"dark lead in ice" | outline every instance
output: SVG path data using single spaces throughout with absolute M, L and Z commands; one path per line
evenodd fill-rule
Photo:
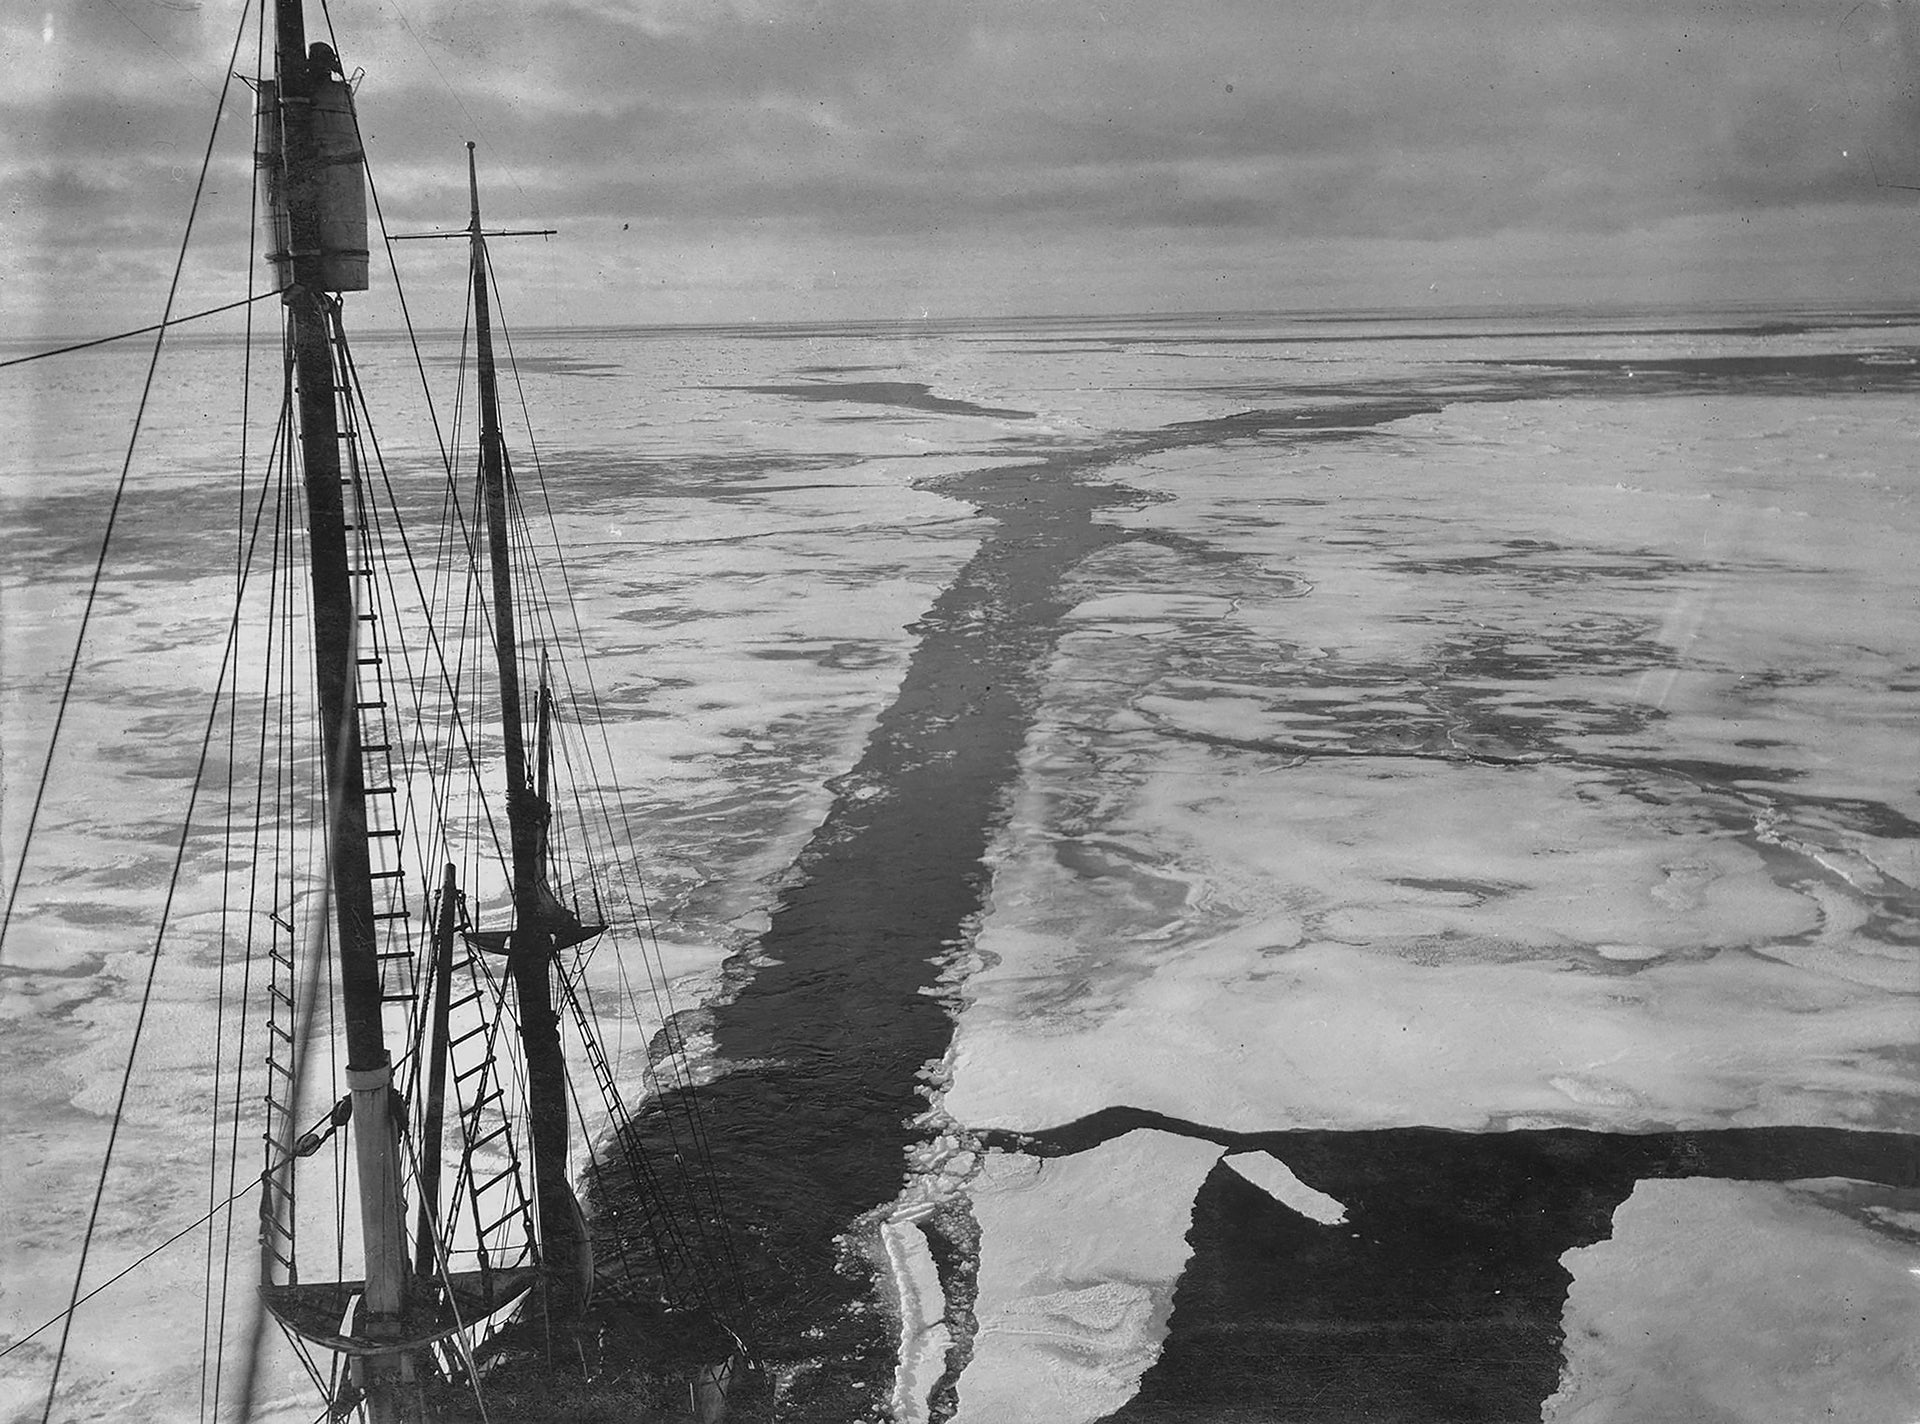
M 1072 603 L 1066 581 L 1089 556 L 1124 541 L 1169 539 L 1099 520 L 1101 509 L 1139 504 L 1139 492 L 1085 477 L 1127 459 L 1226 442 L 1359 439 L 1381 425 L 1459 401 L 1615 393 L 1627 363 L 1566 361 L 1475 376 L 1469 388 L 1369 388 L 1310 405 L 1276 387 L 1279 406 L 1168 426 L 1095 447 L 1054 449 L 1035 462 L 946 478 L 937 487 L 991 519 L 979 550 L 915 628 L 920 638 L 899 692 L 800 859 L 756 951 L 734 965 L 737 993 L 711 1010 L 711 1033 L 728 1073 L 702 1089 L 701 1110 L 741 1238 L 752 1344 L 778 1384 L 778 1418 L 831 1421 L 884 1417 L 898 1347 L 894 1324 L 873 1308 L 872 1266 L 847 1250 L 848 1231 L 897 1199 L 922 1108 L 921 1072 L 948 1050 L 953 1024 L 939 979 L 987 906 L 989 844 L 1005 822 L 1046 667 Z M 1613 1212 L 1643 1179 L 1697 1176 L 1766 1181 L 1835 1176 L 1920 1190 L 1920 1137 L 1797 1127 L 1634 1134 L 1557 1130 L 1463 1133 L 1420 1128 L 1232 1134 L 1118 1107 L 1051 1131 L 998 1140 L 1044 1156 L 1079 1151 L 1143 1125 L 1270 1153 L 1348 1208 L 1349 1226 L 1329 1232 L 1217 1164 L 1194 1204 L 1191 1260 L 1177 1287 L 1168 1340 L 1135 1399 L 1111 1417 L 1128 1420 L 1475 1421 L 1534 1420 L 1560 1377 L 1567 1250 L 1608 1238 Z M 1767 393 L 1787 378 L 1840 389 L 1913 383 L 1912 370 L 1824 356 L 1810 364 L 1642 363 L 1644 394 Z M 949 1417 L 962 1384 L 975 1243 L 934 1223 L 930 1234 L 960 1340 L 932 1400 L 933 1418 Z M 924 386 L 758 387 L 801 400 L 861 400 L 945 413 L 1012 416 L 930 398 Z M 656 1116 L 638 1129 L 657 1147 L 663 1131 Z

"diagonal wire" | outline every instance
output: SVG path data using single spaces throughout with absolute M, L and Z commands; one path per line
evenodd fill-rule
M 600 700 L 579 617 L 568 561 L 560 538 L 513 348 L 511 330 L 503 318 L 498 322 L 527 433 L 536 481 L 552 548 L 535 551 L 517 483 L 514 487 L 514 501 L 523 523 L 528 565 L 544 596 L 547 592 L 543 566 L 549 559 L 558 571 L 562 598 L 570 620 L 571 638 L 564 636 L 553 613 L 554 599 L 543 597 L 544 629 L 555 641 L 577 647 L 588 703 L 597 708 Z M 711 1248 L 698 1200 L 703 1195 L 721 1222 L 727 1215 L 713 1163 L 704 1110 L 694 1087 L 683 1047 L 670 1056 L 669 1067 L 685 1111 L 685 1122 L 677 1126 L 668 1093 L 660 1093 L 663 1122 L 675 1159 L 682 1159 L 681 1126 L 690 1138 L 693 1156 L 703 1166 L 704 1194 L 691 1180 L 683 1183 L 703 1243 Z M 677 1017 L 670 979 L 662 959 L 644 883 L 635 884 L 634 880 L 623 879 L 618 890 L 635 927 L 655 1009 L 664 1028 Z M 611 841 L 631 846 L 638 841 L 629 808 L 622 802 L 615 807 L 602 791 L 596 796 L 597 818 Z M 597 763 L 591 737 L 583 738 L 583 750 L 596 781 L 612 773 L 612 754 L 603 719 L 599 724 L 601 743 L 607 759 L 604 770 Z M 719 1244 L 736 1294 L 740 1288 L 739 1264 L 729 1234 L 720 1227 Z M 630 1000 L 637 1000 L 637 993 L 627 978 L 624 956 L 616 959 Z M 504 308 L 496 281 L 491 285 L 496 305 Z M 566 664 L 569 696 L 578 696 Z M 644 1176 L 652 1176 L 645 1164 L 631 1164 Z M 658 1075 L 650 1060 L 647 1072 Z M 486 276 L 493 276 L 490 262 Z
M 100 591 L 116 523 L 125 498 L 135 451 L 182 277 L 187 252 L 204 191 L 225 104 L 249 14 L 244 8 L 225 69 L 226 75 L 200 167 L 199 174 L 173 270 L 133 426 L 113 496 L 66 673 L 53 726 L 0 923 L 0 950 L 4 947 L 46 792 L 85 642 Z
M 268 290 L 222 305 L 181 316 L 169 318 L 158 323 L 23 356 L 0 360 L 0 369 L 11 367 L 93 348 L 138 336 L 162 331 L 168 327 L 181 325 L 249 306 L 265 298 L 278 295 L 277 290 Z
M 242 941 L 237 1038 L 233 1053 L 233 1104 L 227 1154 L 227 1191 L 235 1191 L 240 1162 L 241 1102 L 244 1085 L 254 956 L 254 900 L 258 879 L 257 870 L 250 880 L 245 934 Z M 210 1294 L 216 1253 L 220 1262 L 218 1319 L 213 1322 L 211 1417 L 218 1420 L 226 1355 L 228 1312 L 231 1297 L 234 1220 L 227 1216 L 224 1237 L 217 1245 L 213 1225 L 208 1223 L 207 1280 Z M 244 322 L 240 435 L 238 522 L 244 530 L 256 330 L 251 302 L 261 293 L 249 297 Z M 230 871 L 223 866 L 219 1027 L 224 1035 L 227 964 L 230 945 L 227 921 Z M 236 530 L 236 583 L 244 588 L 259 539 L 260 516 L 257 511 L 250 540 Z M 209 1159 L 209 1197 L 217 1191 L 219 1156 L 219 1049 L 216 1045 L 216 1073 Z M 283 423 L 277 421 L 264 460 L 259 506 L 263 513 L 269 489 L 282 494 L 282 487 L 273 477 Z M 256 267 L 260 189 L 250 184 L 247 268 L 250 291 Z M 229 708 L 229 764 L 237 763 L 239 677 L 236 669 L 235 696 Z M 256 44 L 254 60 L 256 73 L 264 71 L 267 28 L 263 6 L 255 30 Z M 234 799 L 231 789 L 226 799 L 226 863 L 231 866 L 234 831 Z M 254 850 L 259 838 L 257 807 L 266 783 L 266 762 L 262 756 L 255 786 Z M 202 1364 L 202 1413 L 206 1415 L 208 1323 L 203 1320 Z M 262 745 L 267 735 L 270 700 L 262 696 L 260 727 Z M 279 507 L 276 503 L 273 546 L 277 565 Z M 269 659 L 274 630 L 269 614 L 266 638 Z M 271 606 L 278 587 L 270 574 L 268 601 Z M 256 105 L 255 148 L 259 148 L 260 111 Z
M 71 1313 L 77 1306 L 130 1091 L 142 1036 L 151 1005 L 158 970 L 192 833 L 193 819 L 205 781 L 209 753 L 218 725 L 229 674 L 233 671 L 242 622 L 238 595 L 201 740 L 198 760 L 175 851 L 129 1047 L 76 1270 L 72 1292 L 42 1416 L 42 1424 L 50 1419 L 71 1326 Z
M 140 428 L 151 391 L 165 337 L 164 322 L 170 317 L 210 165 L 248 16 L 243 10 L 225 69 L 225 76 L 164 306 L 162 330 L 157 333 L 135 421 L 113 499 L 63 687 L 59 707 L 4 912 L 0 917 L 0 944 L 11 921 L 34 830 L 42 806 L 87 631 L 101 585 L 115 521 L 124 499 Z M 83 1240 L 68 1309 L 47 1390 L 41 1424 L 50 1421 L 71 1329 L 73 1309 L 77 1306 L 130 1087 L 140 1038 L 149 1010 L 161 952 L 161 945 L 189 840 L 193 809 L 201 781 L 197 773 L 176 853 L 172 877 L 142 995 L 134 1032 Z M 238 623 L 237 614 L 218 681 L 224 685 Z M 202 744 L 202 766 L 217 718 L 217 699 Z
M 198 1230 L 259 1185 L 258 1179 L 249 1182 L 194 1220 L 151 1248 L 122 1269 L 70 1303 L 64 1310 L 0 1349 L 0 1358 L 23 1346 L 56 1324 L 68 1318 L 77 1307 L 88 1302 L 174 1244 Z

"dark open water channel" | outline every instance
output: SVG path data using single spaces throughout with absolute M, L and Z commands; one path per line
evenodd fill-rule
M 1219 442 L 1363 439 L 1372 427 L 1457 401 L 1614 394 L 1630 378 L 1639 394 L 1915 391 L 1917 368 L 1850 356 L 1650 362 L 1567 361 L 1475 370 L 1463 388 L 1377 390 L 1174 426 L 1099 446 L 1042 451 L 1033 462 L 951 478 L 939 487 L 992 519 L 979 551 L 923 618 L 905 681 L 801 857 L 757 950 L 733 967 L 738 991 L 711 1013 L 712 1040 L 729 1070 L 702 1091 L 702 1107 L 749 1297 L 737 1323 L 766 1370 L 739 1415 L 832 1423 L 885 1416 L 898 1342 L 865 1257 L 847 1246 L 856 1225 L 897 1198 L 925 1100 L 921 1073 L 948 1050 L 953 1024 L 941 977 L 987 906 L 986 850 L 1005 820 L 1045 669 L 1062 631 L 1066 580 L 1088 556 L 1119 541 L 1154 537 L 1097 521 L 1101 509 L 1139 504 L 1146 496 L 1086 477 L 1126 459 Z M 1350 1230 L 1326 1233 L 1219 1166 L 1198 1197 L 1167 1343 L 1136 1398 L 1111 1418 L 1131 1420 L 1536 1421 L 1560 1374 L 1567 1249 L 1606 1238 L 1614 1210 L 1643 1178 L 1701 1176 L 1767 1181 L 1843 1176 L 1908 1191 L 1920 1188 L 1920 1137 L 1791 1127 L 1628 1135 L 1567 1130 L 1467 1134 L 1426 1129 L 1229 1133 L 1114 1106 L 1090 1119 L 998 1143 L 1045 1156 L 1080 1151 L 1141 1125 L 1269 1152 L 1348 1206 Z M 973 1251 L 964 1220 L 926 1222 L 959 1337 L 934 1411 L 943 1418 L 966 1358 Z M 888 401 L 892 388 L 857 387 L 830 396 L 823 382 L 795 398 Z M 652 1150 L 666 1150 L 657 1115 L 641 1128 Z

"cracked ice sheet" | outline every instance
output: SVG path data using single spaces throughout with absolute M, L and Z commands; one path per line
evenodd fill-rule
M 1193 1197 L 1216 1163 L 1222 1161 L 1277 1200 L 1326 1226 L 1344 1221 L 1342 1204 L 1299 1181 L 1285 1164 L 1264 1152 L 1231 1152 L 1209 1142 L 1151 1130 L 1135 1130 L 1081 1154 L 1047 1160 L 1000 1150 L 986 1153 L 968 1188 L 979 1231 L 977 1324 L 971 1361 L 959 1380 L 956 1424 L 995 1424 L 1019 1419 L 1071 1424 L 1103 1418 L 1132 1397 L 1165 1341 L 1175 1286 L 1192 1252 L 1186 1239 Z
M 596 435 L 629 408 L 616 382 L 583 383 L 596 405 L 574 408 L 566 445 L 548 449 L 546 464 L 567 552 L 566 588 L 580 609 L 626 822 L 645 831 L 624 853 L 639 857 L 661 928 L 659 965 L 684 1008 L 713 992 L 721 959 L 763 919 L 777 883 L 832 796 L 824 783 L 853 761 L 912 651 L 907 627 L 972 551 L 972 509 L 910 486 L 920 478 L 989 461 L 933 451 L 873 424 L 782 421 L 779 436 L 715 456 L 713 428 L 657 427 L 640 455 Z M 9 1275 L 0 1294 L 0 1333 L 16 1339 L 65 1307 L 85 1205 L 69 1188 L 97 1172 L 137 1002 L 233 598 L 218 571 L 233 560 L 231 468 L 204 394 L 227 347 L 181 347 L 189 395 L 143 442 L 158 468 L 136 472 L 113 577 L 103 588 L 64 730 L 68 746 L 87 750 L 57 766 L 9 939 L 0 1023 L 33 1022 L 34 1033 L 0 1034 L 0 1075 L 17 1088 L 0 1111 L 0 1137 L 20 1144 L 0 1199 Z M 173 916 L 87 1281 L 94 1284 L 206 1209 L 205 1110 L 215 1072 L 219 839 L 195 840 Z M 0 529 L 15 563 L 5 571 L 0 649 L 0 842 L 19 844 L 102 514 L 117 463 L 55 421 L 0 456 Z M 74 1411 L 166 1419 L 194 1409 L 199 1323 L 178 1308 L 200 1291 L 205 1245 L 187 1239 L 80 1312 L 61 1388 Z M 605 1046 L 629 1083 L 642 1084 L 660 1002 L 630 995 L 611 954 L 594 960 Z M 51 1369 L 52 1332 L 20 1349 L 0 1374 L 0 1418 L 34 1405 Z M 310 1419 L 315 1409 L 289 1355 L 268 1364 L 256 1417 Z M 437 489 L 429 458 L 387 446 L 403 497 Z M 233 1330 L 252 1294 L 250 1248 L 231 1285 Z M 125 359 L 100 349 L 100 386 L 122 390 Z M 332 1099 L 326 1074 L 312 1074 L 310 1122 Z M 575 1151 L 604 1125 L 589 1117 Z
M 1750 1420 L 1781 1424 L 1816 1419 L 1907 1421 L 1920 1397 L 1920 1359 L 1912 1345 L 1920 1319 L 1920 1251 L 1836 1214 L 1827 1203 L 1882 1193 L 1838 1180 L 1785 1185 L 1689 1180 L 1642 1182 L 1616 1213 L 1613 1239 L 1568 1252 L 1563 1262 L 1574 1277 L 1566 1312 L 1567 1366 L 1560 1389 L 1542 1411 L 1547 1424 L 1635 1424 L 1649 1420 Z
M 1174 1286 L 1190 1255 L 1186 1235 L 1193 1197 L 1223 1151 L 1218 1145 L 1154 1131 L 1134 1131 L 1081 1155 L 1043 1160 L 1015 1153 L 989 1152 L 969 1187 L 980 1235 L 978 1327 L 972 1360 L 960 1379 L 957 1424 L 1044 1419 L 1059 1424 L 1100 1419 L 1130 1399 L 1165 1338 Z
M 989 965 L 970 978 L 946 1112 L 969 1127 L 1044 1128 L 1117 1102 L 1228 1128 L 1558 1125 L 1613 1130 L 1787 1123 L 1892 1124 L 1910 1100 L 1910 1074 L 1899 1051 L 1914 1026 L 1911 1003 L 1844 974 L 1859 956 L 1844 937 L 1825 944 L 1818 902 L 1771 879 L 1761 854 L 1732 834 L 1657 814 L 1594 777 L 1544 766 L 1515 771 L 1390 759 L 1356 771 L 1323 763 L 1290 769 L 1183 748 L 1141 778 L 1135 809 L 1105 818 L 1100 839 L 1001 862 L 992 916 L 978 941 Z M 1772 956 L 1781 941 L 1841 972 L 1815 972 Z
M 1117 523 L 1199 539 L 1232 561 L 1163 558 L 1142 589 L 1092 583 L 1076 618 L 1091 632 L 1123 637 L 1143 595 L 1185 600 L 1155 632 L 1189 645 L 1204 634 L 1209 655 L 1200 679 L 1259 683 L 1277 656 L 1507 681 L 1506 691 L 1584 748 L 1594 712 L 1636 706 L 1660 712 L 1656 725 L 1606 739 L 1613 751 L 1720 757 L 1791 771 L 1803 793 L 1891 798 L 1910 815 L 1920 814 L 1915 789 L 1885 776 L 1910 743 L 1904 685 L 1920 658 L 1912 630 L 1920 576 L 1907 552 L 1920 529 L 1898 453 L 1920 435 L 1912 409 L 1884 398 L 1700 398 L 1647 401 L 1546 401 L 1462 406 L 1401 421 L 1353 444 L 1178 450 L 1114 470 L 1126 484 L 1172 496 L 1169 502 L 1105 516 Z M 1459 645 L 1473 638 L 1501 646 L 1534 667 L 1463 666 Z M 1232 616 L 1203 620 L 1193 615 L 1205 600 L 1233 600 Z M 1608 649 L 1594 635 L 1608 626 L 1634 637 Z M 1306 585 L 1305 597 L 1274 579 Z
M 1174 498 L 1112 519 L 1196 539 L 1233 559 L 1197 559 L 1173 545 L 1116 548 L 1090 569 L 1027 755 L 1025 790 L 995 856 L 994 908 L 980 935 L 942 1108 L 957 1124 L 1039 1129 L 1118 1103 L 1225 1127 L 1562 1126 L 1620 1130 L 1788 1123 L 1904 1127 L 1911 1123 L 1914 960 L 1897 926 L 1915 882 L 1913 785 L 1886 775 L 1907 757 L 1913 640 L 1912 506 L 1882 471 L 1914 421 L 1896 401 L 1709 401 L 1456 407 L 1350 444 L 1177 451 L 1113 473 Z M 1632 1296 L 1618 1271 L 1574 1311 L 1623 1308 L 1712 1350 L 1675 1301 Z M 1573 1254 L 1575 1273 L 1659 1258 L 1675 1232 L 1623 1211 L 1616 1259 Z M 1583 1424 L 1644 1418 L 1580 1376 L 1562 1402 Z M 1762 1225 L 1742 1187 L 1712 1199 L 1726 1241 L 1752 1241 Z M 1618 1340 L 1586 1351 L 1586 1365 L 1618 1382 L 1650 1363 Z M 1770 1239 L 1801 1261 L 1824 1216 L 1773 1218 Z M 1770 1305 L 1757 1313 L 1792 1337 L 1800 1316 Z
M 1908 779 L 1889 777 L 1911 735 L 1905 670 L 1920 665 L 1909 609 L 1920 596 L 1904 551 L 1920 531 L 1888 461 L 1915 423 L 1900 401 L 1708 399 L 1453 406 L 1342 444 L 1259 444 L 1165 453 L 1113 473 L 1172 498 L 1113 519 L 1202 540 L 1207 550 L 1129 545 L 1090 569 L 1026 756 L 1025 790 L 996 853 L 994 909 L 981 933 L 945 1109 L 961 1124 L 1040 1127 L 1121 1102 L 1225 1127 L 1550 1124 L 1615 1129 L 1766 1124 L 1905 1125 L 1915 1088 L 1908 1058 L 1920 972 L 1910 947 L 1919 805 Z

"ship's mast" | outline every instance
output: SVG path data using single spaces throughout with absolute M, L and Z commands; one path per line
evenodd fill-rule
M 366 1276 L 356 1335 L 397 1340 L 407 1299 L 408 1270 L 391 1061 L 385 1040 L 356 689 L 356 603 L 342 490 L 338 388 L 330 328 L 339 307 L 340 282 L 330 271 L 322 240 L 327 224 L 325 175 L 314 116 L 315 89 L 330 84 L 337 62 L 325 45 L 308 52 L 300 0 L 276 0 L 276 81 L 284 165 L 281 176 L 287 229 L 283 299 L 291 328 L 308 519 L 316 679 L 327 780 L 328 846 L 338 969 L 346 1032 L 352 1127 Z M 414 1412 L 405 1358 L 395 1352 L 363 1355 L 360 1380 L 374 1424 L 404 1420 Z
M 487 263 L 473 144 L 469 143 L 471 273 L 481 418 L 481 471 L 491 573 L 496 654 L 506 768 L 514 921 L 508 944 L 509 967 L 517 998 L 520 1036 L 526 1066 L 531 1144 L 548 1318 L 571 1315 L 579 1304 L 584 1245 L 568 1176 L 569 1110 L 566 1070 L 552 998 L 551 973 L 556 947 L 546 908 L 543 875 L 549 807 L 529 779 L 514 600 L 509 514 L 512 502 L 511 471 L 502 436 L 490 318 Z

